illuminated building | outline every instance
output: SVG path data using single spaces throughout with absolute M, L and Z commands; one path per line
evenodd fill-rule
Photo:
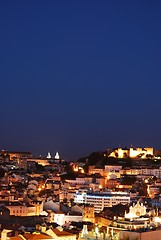
M 17 202 L 19 201 L 15 202 L 11 202 L 13 203 L 9 202 L 10 203 L 6 204 L 6 209 L 7 207 L 10 211 L 10 215 L 15 216 L 39 216 L 40 214 L 43 210 L 43 203 L 37 202 L 32 203 L 34 204 L 25 204 L 21 202 Z
M 155 196 L 156 195 L 160 193 L 160 187 L 155 185 L 147 185 L 147 192 L 150 198 L 154 198 Z
M 129 212 L 130 213 L 126 213 L 125 211 L 125 218 L 127 218 L 131 219 L 131 220 L 139 217 L 142 216 L 146 215 L 146 207 L 142 204 L 144 203 L 139 203 L 139 200 L 135 205 L 131 206 L 130 205 Z
M 94 207 L 91 205 L 86 204 L 84 207 L 83 216 L 83 221 L 92 222 L 94 223 L 95 222 Z
M 48 159 L 34 158 L 28 158 L 27 161 L 27 166 L 33 168 L 34 168 L 36 163 L 43 166 L 49 166 L 50 164 L 48 160 Z
M 79 193 L 81 192 L 76 192 L 74 200 L 77 204 L 78 203 L 90 204 L 94 206 L 94 210 L 95 212 L 99 212 L 103 210 L 105 206 L 106 207 L 111 207 L 120 203 L 125 204 L 129 204 L 130 202 L 130 197 L 128 193 L 124 192 L 94 192 L 90 193 L 86 192 Z
M 152 148 L 136 148 L 130 147 L 129 149 L 125 149 L 121 148 L 116 149 L 111 153 L 110 153 L 109 157 L 127 158 L 129 157 L 130 158 L 146 158 L 147 156 L 148 155 L 153 156 L 154 152 L 154 149 Z
M 18 159 L 27 158 L 31 158 L 32 156 L 33 155 L 29 152 L 25 152 L 13 151 L 2 150 L 0 153 L 1 154 L 5 156 L 8 155 L 10 160 Z

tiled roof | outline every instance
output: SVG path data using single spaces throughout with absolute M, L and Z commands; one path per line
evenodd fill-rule
M 15 237 L 10 237 L 10 240 L 24 240 L 23 236 L 13 236 Z
M 61 232 L 59 229 L 55 228 L 56 229 L 52 229 L 52 230 L 58 237 L 63 236 L 72 236 L 73 234 L 63 230 Z
M 24 236 L 18 235 L 20 236 L 16 236 L 8 238 L 6 239 L 15 240 L 22 240 L 26 239 L 22 237 Z
M 33 233 L 34 234 L 26 233 L 23 235 L 26 240 L 35 240 L 48 239 L 52 239 L 52 238 L 45 234 L 37 233 L 39 234 Z

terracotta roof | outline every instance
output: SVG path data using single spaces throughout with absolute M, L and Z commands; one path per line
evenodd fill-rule
M 73 234 L 63 230 L 61 231 L 58 229 L 56 228 L 51 230 L 59 237 L 60 236 L 69 236 L 73 235 Z
M 41 233 L 36 234 L 34 233 L 32 234 L 28 233 L 23 234 L 25 235 L 20 235 L 8 238 L 11 240 L 35 240 L 50 239 L 50 240 L 53 238 L 45 234 L 39 234 Z M 0 240 L 2 240 L 1 237 Z
M 10 237 L 11 240 L 24 240 L 23 236 L 13 236 L 15 237 Z
M 10 240 L 23 240 L 25 239 L 21 236 L 16 236 L 12 237 L 9 237 Z M 7 239 L 8 239 L 8 238 L 7 237 Z
M 32 234 L 26 233 L 23 235 L 26 240 L 35 240 L 48 239 L 52 239 L 52 238 L 45 234 L 38 234 L 40 233 L 36 234 L 34 233 Z

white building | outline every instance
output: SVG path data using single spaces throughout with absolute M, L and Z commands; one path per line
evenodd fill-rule
M 123 204 L 129 204 L 130 202 L 130 197 L 128 193 L 124 192 L 94 192 L 90 193 L 82 192 L 84 193 L 77 192 L 75 195 L 74 201 L 77 203 L 79 203 L 90 204 L 94 206 L 94 210 L 95 212 L 99 212 L 103 210 L 105 206 L 106 207 L 111 207 L 120 203 Z
M 132 219 L 139 218 L 141 216 L 145 216 L 146 214 L 146 207 L 142 204 L 144 203 L 140 203 L 139 200 L 137 203 L 132 206 L 130 206 L 129 211 L 129 213 L 126 213 L 125 211 L 125 218 L 128 218 L 132 220 Z
M 52 224 L 52 222 L 56 223 L 61 226 L 68 224 L 69 224 L 74 221 L 75 222 L 82 222 L 83 220 L 83 214 L 80 213 L 80 214 L 77 213 L 76 215 L 76 213 L 71 215 L 71 214 L 68 213 L 66 214 L 63 212 L 62 211 L 56 212 L 51 211 L 49 215 L 49 220 Z

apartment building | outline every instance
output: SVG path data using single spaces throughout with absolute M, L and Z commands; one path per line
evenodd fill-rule
M 111 207 L 120 203 L 123 204 L 129 204 L 130 202 L 130 197 L 128 193 L 124 192 L 91 192 L 93 193 L 87 192 L 82 192 L 82 193 L 78 191 L 79 192 L 76 192 L 74 200 L 77 204 L 78 203 L 90 204 L 94 206 L 94 210 L 95 212 L 99 212 L 103 210 L 105 206 L 106 207 Z

